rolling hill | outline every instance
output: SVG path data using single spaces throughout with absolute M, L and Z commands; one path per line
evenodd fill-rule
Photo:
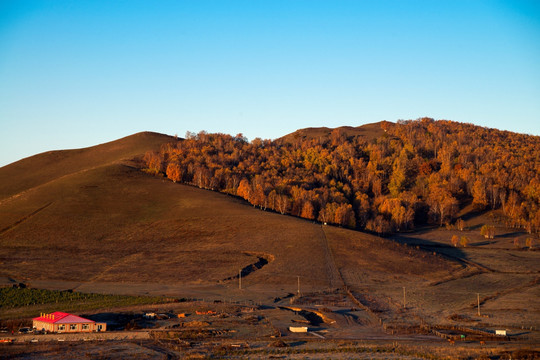
M 494 317 L 489 321 L 497 327 L 509 323 L 526 325 L 539 318 L 538 312 L 527 311 L 538 304 L 538 252 L 515 247 L 514 237 L 524 244 L 527 234 L 510 228 L 483 213 L 465 218 L 465 229 L 425 227 L 417 231 L 397 234 L 387 238 L 271 211 L 264 211 L 239 197 L 174 182 L 163 176 L 154 176 L 143 170 L 144 153 L 156 153 L 164 144 L 179 141 L 169 136 L 152 133 L 140 133 L 113 142 L 84 149 L 49 152 L 25 159 L 0 169 L 0 280 L 5 285 L 23 281 L 33 287 L 128 294 L 153 294 L 220 299 L 236 298 L 270 302 L 297 292 L 298 279 L 303 293 L 334 293 L 346 289 L 355 295 L 361 305 L 370 311 L 372 324 L 417 324 L 424 321 L 455 324 L 454 318 L 467 320 L 474 314 L 476 293 L 482 292 L 483 303 Z M 486 242 L 477 229 L 488 220 L 498 228 L 496 238 Z M 449 246 L 452 235 L 468 237 L 469 243 L 466 248 Z M 409 313 L 404 317 L 401 301 L 406 287 Z M 242 277 L 242 289 L 238 289 L 240 273 Z
M 1 188 L 0 215 L 0 276 L 20 281 L 51 280 L 83 282 L 176 283 L 181 284 L 233 284 L 240 270 L 245 268 L 246 286 L 250 282 L 271 285 L 277 289 L 284 283 L 295 285 L 297 276 L 302 276 L 304 285 L 324 289 L 342 286 L 328 246 L 332 239 L 321 225 L 301 219 L 258 210 L 238 198 L 173 183 L 163 178 L 151 176 L 139 170 L 134 160 L 174 139 L 168 136 L 151 133 L 140 133 L 117 141 L 84 149 L 50 152 L 25 159 L 0 169 Z M 368 237 L 382 259 L 392 259 L 392 269 L 396 267 L 407 273 L 412 263 L 423 261 L 427 269 L 413 274 L 430 278 L 439 272 L 444 275 L 458 265 L 424 258 L 425 254 L 419 251 L 405 258 L 389 240 L 379 239 L 377 245 L 369 235 L 347 230 L 350 238 L 364 243 Z M 250 274 L 251 265 L 263 262 L 264 267 Z M 363 260 L 369 264 L 373 255 Z
M 133 158 L 150 150 L 159 150 L 162 144 L 171 142 L 175 139 L 171 136 L 149 132 L 142 132 L 125 138 L 88 148 L 71 150 L 51 151 L 36 155 L 16 162 L 0 168 L 0 202 L 9 197 L 19 194 L 24 191 L 76 172 L 83 171 L 110 163 Z

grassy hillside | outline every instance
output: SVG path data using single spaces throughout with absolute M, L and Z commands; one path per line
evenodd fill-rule
M 538 322 L 539 312 L 531 311 L 537 303 L 539 284 L 538 252 L 523 248 L 527 234 L 498 225 L 495 240 L 485 241 L 478 231 L 485 215 L 466 219 L 464 232 L 453 228 L 430 228 L 385 238 L 260 209 L 237 197 L 175 183 L 164 177 L 154 177 L 140 170 L 132 159 L 173 139 L 162 135 L 143 133 L 93 148 L 39 155 L 1 169 L 0 174 L 10 180 L 0 183 L 4 197 L 0 202 L 0 283 L 21 282 L 50 288 L 121 294 L 145 294 L 261 300 L 271 304 L 275 296 L 283 298 L 296 291 L 299 276 L 303 294 L 347 288 L 370 312 L 369 323 L 414 326 L 423 321 L 456 325 L 455 319 L 493 326 L 530 327 Z M 490 319 L 475 318 L 475 301 L 479 293 Z M 471 240 L 467 248 L 449 246 L 452 235 L 466 236 Z M 38 168 L 42 178 L 27 172 L 34 167 Z M 407 291 L 407 310 L 403 310 L 403 291 Z M 238 272 L 242 273 L 242 291 L 238 290 Z M 515 247 L 514 239 L 518 235 L 522 248 Z M 52 155 L 62 160 L 52 161 Z
M 130 159 L 136 156 L 141 155 L 150 150 L 157 150 L 165 143 L 171 142 L 175 139 L 171 136 L 150 132 L 142 132 L 118 140 L 87 148 L 71 150 L 51 151 L 36 155 L 16 162 L 0 168 L 0 202 L 4 199 L 17 195 L 21 192 L 67 175 L 86 170 L 124 159 Z
M 0 228 L 5 229 L 0 235 L 1 250 L 0 275 L 24 280 L 43 279 L 86 281 L 110 281 L 178 283 L 216 283 L 235 276 L 239 270 L 255 262 L 261 257 L 270 261 L 265 267 L 248 276 L 255 281 L 277 284 L 287 281 L 293 283 L 298 275 L 314 286 L 329 287 L 333 274 L 327 271 L 327 247 L 324 233 L 321 226 L 300 219 L 257 210 L 238 199 L 151 177 L 124 164 L 114 164 L 62 177 L 0 205 Z M 348 236 L 357 237 L 357 233 L 350 231 Z M 375 260 L 372 253 L 365 261 Z M 388 256 L 384 250 L 379 256 Z
M 301 219 L 258 210 L 238 198 L 177 184 L 162 178 L 149 176 L 126 161 L 147 150 L 152 150 L 173 138 L 151 133 L 142 133 L 118 141 L 86 149 L 41 154 L 0 169 L 4 180 L 1 191 L 4 197 L 0 205 L 0 276 L 20 281 L 53 280 L 88 282 L 111 282 L 201 284 L 236 284 L 239 269 L 244 269 L 245 284 L 266 284 L 277 289 L 284 284 L 296 285 L 297 276 L 302 276 L 304 284 L 318 290 L 342 286 L 329 245 L 334 235 L 325 231 L 321 225 Z M 409 260 L 399 257 L 393 247 L 379 246 L 376 251 L 354 250 L 358 260 L 365 264 L 378 263 L 378 269 L 390 258 L 396 265 Z M 425 265 L 425 276 L 434 277 L 447 275 L 454 266 L 452 262 L 436 263 L 419 252 L 412 255 L 417 263 Z M 347 231 L 345 236 L 357 242 L 364 242 L 361 233 Z M 391 243 L 387 240 L 376 238 L 379 243 Z M 264 264 L 260 270 L 252 264 Z M 31 172 L 35 167 L 40 173 Z

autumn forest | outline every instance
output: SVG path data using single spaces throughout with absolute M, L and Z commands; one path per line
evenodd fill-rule
M 186 134 L 186 138 L 165 146 L 158 152 L 148 152 L 144 158 L 146 171 L 156 175 L 165 176 L 171 180 L 240 197 L 257 207 L 321 222 L 371 231 L 380 234 L 406 230 L 427 224 L 443 225 L 458 222 L 460 210 L 467 207 L 475 211 L 500 209 L 507 219 L 507 226 L 524 229 L 530 233 L 540 231 L 540 137 L 513 133 L 456 122 L 424 118 L 415 120 L 369 124 L 376 130 L 366 135 L 360 135 L 347 128 L 328 129 L 326 133 L 295 133 L 273 141 L 256 138 L 250 142 L 240 134 L 235 136 L 202 132 Z

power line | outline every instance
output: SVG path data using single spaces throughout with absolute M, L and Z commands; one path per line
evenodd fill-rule
M 406 289 L 404 285 L 403 288 L 403 308 L 406 309 Z
M 242 270 L 240 268 L 239 273 L 239 289 L 242 289 L 242 287 L 241 284 L 242 286 L 241 279 L 241 274 Z

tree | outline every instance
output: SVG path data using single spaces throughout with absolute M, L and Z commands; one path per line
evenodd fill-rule
M 481 235 L 482 235 L 487 239 L 493 239 L 495 235 L 495 227 L 493 226 L 487 225 L 483 225 L 481 229 Z
M 459 242 L 459 237 L 457 235 L 453 235 L 451 239 L 451 242 L 454 247 L 458 247 L 457 246 Z
M 304 202 L 302 209 L 301 215 L 299 215 L 303 218 L 311 220 L 315 219 L 315 210 L 311 201 L 307 200 L 309 201 Z
M 391 231 L 391 226 L 388 221 L 384 219 L 383 215 L 378 215 L 373 219 L 368 220 L 367 224 L 366 225 L 366 229 L 375 232 L 379 235 L 385 234 Z
M 249 192 L 249 197 L 248 199 L 251 204 L 255 206 L 259 206 L 262 210 L 262 208 L 266 208 L 266 198 L 263 187 L 262 180 L 260 177 L 257 177 L 253 179 L 250 193 Z
M 357 216 L 357 224 L 364 227 L 369 217 L 371 209 L 368 195 L 364 193 L 357 192 L 355 197 L 354 204 L 354 209 Z
M 247 200 L 249 199 L 251 191 L 251 187 L 248 180 L 244 178 L 244 179 L 241 180 L 239 185 L 237 189 L 237 195 Z
M 466 236 L 462 236 L 460 240 L 460 242 L 461 246 L 465 247 L 469 244 L 469 240 Z
M 458 201 L 454 198 L 450 192 L 440 185 L 434 185 L 430 190 L 428 201 L 432 213 L 439 217 L 440 225 L 441 227 L 444 223 L 449 221 L 457 213 L 458 207 Z
M 166 174 L 166 176 L 175 183 L 182 180 L 182 171 L 180 167 L 177 163 L 172 163 L 172 162 L 167 165 Z
M 159 153 L 150 151 L 145 154 L 145 155 L 143 159 L 147 167 L 148 172 L 157 175 L 162 172 L 163 168 L 162 158 L 161 157 Z
M 493 226 L 489 226 L 488 231 L 488 235 L 489 239 L 494 239 L 495 235 L 495 227 Z
M 276 198 L 276 208 L 281 214 L 285 214 L 288 210 L 289 206 L 289 200 L 287 196 L 282 194 L 279 194 Z
M 334 219 L 334 223 L 351 228 L 353 228 L 356 226 L 355 215 L 351 204 L 340 204 L 335 210 Z
M 318 220 L 322 222 L 323 223 L 334 223 L 335 219 L 335 214 L 337 206 L 337 204 L 333 202 L 328 202 L 325 207 L 320 210 Z
M 488 200 L 487 196 L 486 187 L 484 183 L 481 179 L 477 179 L 474 183 L 472 190 L 473 202 L 473 204 L 477 207 L 481 209 L 484 209 L 488 204 Z
M 465 221 L 460 218 L 456 221 L 456 225 L 458 229 L 458 230 L 463 231 L 465 227 Z

